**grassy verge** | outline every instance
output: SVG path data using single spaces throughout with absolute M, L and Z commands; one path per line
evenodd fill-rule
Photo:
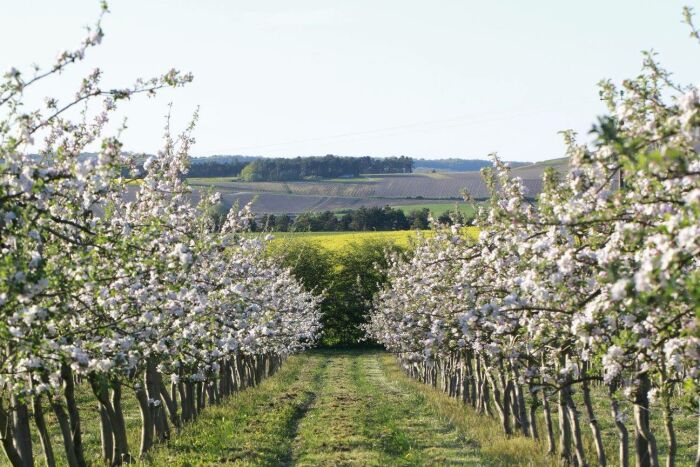
M 159 466 L 163 465 L 176 466 L 233 464 L 238 465 L 279 465 L 288 463 L 291 457 L 292 441 L 296 434 L 298 421 L 305 415 L 308 406 L 313 400 L 326 364 L 326 358 L 322 355 L 306 355 L 290 358 L 276 375 L 262 382 L 258 387 L 240 392 L 219 406 L 210 407 L 192 424 L 187 426 L 169 443 L 156 449 L 148 460 L 148 464 Z
M 459 432 L 479 454 L 482 460 L 480 465 L 527 466 L 540 466 L 557 465 L 556 460 L 547 456 L 545 447 L 532 440 L 519 436 L 508 437 L 504 434 L 497 420 L 477 414 L 470 406 L 466 406 L 461 402 L 406 376 L 396 363 L 393 355 L 383 353 L 377 356 L 383 372 L 394 385 L 407 393 L 411 393 L 426 406 L 426 414 Z

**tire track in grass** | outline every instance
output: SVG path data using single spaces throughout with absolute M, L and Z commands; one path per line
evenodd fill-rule
M 321 364 L 315 371 L 309 390 L 305 391 L 305 396 L 302 403 L 296 407 L 294 413 L 288 422 L 289 444 L 285 458 L 281 460 L 281 465 L 292 465 L 294 450 L 293 452 L 294 444 L 298 436 L 299 428 L 301 422 L 317 400 L 318 394 L 322 387 L 324 382 L 324 374 L 331 358 L 324 358 Z
M 388 379 L 378 360 L 379 353 L 371 351 L 336 352 L 331 357 L 317 399 L 299 426 L 298 436 L 294 443 L 293 463 L 300 466 L 337 465 L 483 465 L 477 449 L 463 434 L 431 413 L 422 396 L 414 391 L 408 391 Z

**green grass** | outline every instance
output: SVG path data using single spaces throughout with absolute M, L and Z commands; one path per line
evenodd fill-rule
M 291 357 L 280 372 L 260 385 L 235 396 L 221 406 L 207 409 L 196 422 L 188 426 L 168 444 L 157 448 L 147 462 L 151 465 L 185 466 L 202 464 L 331 466 L 336 465 L 544 465 L 543 449 L 530 440 L 500 436 L 494 421 L 455 416 L 466 411 L 464 406 L 429 388 L 408 379 L 401 371 L 390 354 L 378 350 L 362 351 L 323 350 Z
M 210 407 L 193 423 L 182 430 L 180 434 L 166 445 L 157 447 L 147 460 L 147 464 L 154 465 L 182 466 L 231 464 L 238 465 L 282 465 L 290 461 L 298 423 L 304 415 L 318 390 L 326 364 L 326 358 L 322 355 L 308 355 L 290 358 L 277 374 L 261 383 L 258 387 L 240 392 L 219 406 Z

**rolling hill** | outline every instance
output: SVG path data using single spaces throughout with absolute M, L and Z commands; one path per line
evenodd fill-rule
M 246 182 L 224 177 L 210 178 L 189 178 L 189 183 L 195 190 L 210 189 L 221 192 L 227 207 L 238 201 L 241 205 L 253 201 L 253 210 L 257 213 L 289 213 L 316 212 L 358 208 L 362 206 L 404 206 L 434 204 L 441 205 L 462 199 L 461 193 L 466 189 L 475 200 L 488 198 L 488 191 L 480 176 L 479 170 L 462 172 L 430 172 L 426 173 L 365 175 L 357 179 L 335 179 L 316 181 L 276 182 Z M 542 190 L 541 178 L 545 168 L 552 167 L 563 172 L 569 167 L 567 157 L 514 167 L 513 174 L 522 178 L 530 196 L 534 198 Z

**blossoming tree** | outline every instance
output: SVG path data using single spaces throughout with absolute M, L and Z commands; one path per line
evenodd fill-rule
M 118 138 L 105 136 L 107 122 L 119 104 L 139 94 L 152 94 L 165 87 L 180 87 L 193 78 L 175 71 L 120 89 L 101 89 L 99 69 L 87 76 L 72 100 L 64 103 L 49 97 L 43 109 L 27 110 L 24 105 L 36 82 L 47 81 L 83 57 L 104 37 L 99 22 L 78 50 L 61 53 L 55 64 L 45 71 L 37 69 L 30 78 L 14 69 L 5 74 L 0 86 L 0 315 L 0 437 L 6 457 L 14 465 L 33 465 L 36 454 L 30 427 L 33 420 L 47 465 L 54 465 L 59 454 L 72 466 L 87 465 L 82 444 L 81 409 L 75 395 L 77 385 L 88 385 L 99 408 L 103 458 L 113 466 L 130 460 L 135 455 L 127 440 L 121 401 L 124 388 L 134 391 L 142 413 L 141 455 L 170 435 L 171 429 L 194 418 L 205 406 L 274 372 L 287 355 L 312 345 L 319 327 L 318 299 L 305 291 L 289 273 L 263 254 L 264 241 L 242 235 L 251 213 L 233 208 L 220 229 L 208 214 L 220 198 L 212 193 L 202 195 L 197 203 L 185 182 L 193 124 L 177 138 L 167 130 L 163 151 L 145 161 L 143 179 L 137 184 L 128 178 L 128 167 L 136 168 L 136 156 L 124 153 Z M 54 451 L 43 411 L 52 410 L 62 434 L 63 454 Z M 83 152 L 97 143 L 101 149 L 93 156 Z

